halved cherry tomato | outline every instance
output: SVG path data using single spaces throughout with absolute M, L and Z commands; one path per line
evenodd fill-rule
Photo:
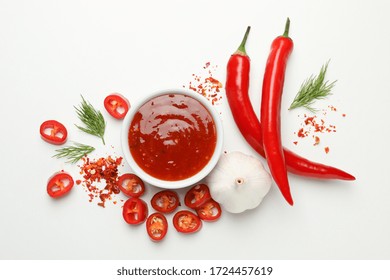
M 44 122 L 43 122 L 40 127 L 40 134 L 43 140 L 44 140 L 52 144 L 59 145 L 63 144 L 66 142 L 67 138 L 67 130 L 64 125 L 59 122 L 55 120 L 48 120 Z
M 47 192 L 51 197 L 56 198 L 61 197 L 68 193 L 72 188 L 74 184 L 74 180 L 73 180 L 72 176 L 65 172 L 61 171 L 54 174 L 53 175 L 53 176 L 49 178 L 47 185 Z
M 190 211 L 186 210 L 181 210 L 183 211 L 179 211 L 174 215 L 173 220 L 173 224 L 175 228 L 178 232 L 187 233 L 193 233 L 199 231 L 202 226 L 202 222 L 198 216 L 194 213 Z
M 185 205 L 189 207 L 190 208 L 195 209 L 202 205 L 204 203 L 208 201 L 211 197 L 209 189 L 207 185 L 203 184 L 198 184 L 191 188 L 186 194 L 184 199 Z
M 121 191 L 126 195 L 130 197 L 138 197 L 142 195 L 145 191 L 145 187 L 144 183 L 141 178 L 140 178 L 136 175 L 131 173 L 128 173 L 121 175 L 118 180 L 118 184 Z
M 222 213 L 221 207 L 220 204 L 212 199 L 211 199 L 206 202 L 196 209 L 198 215 L 201 220 L 212 222 L 210 221 L 215 221 L 219 219 Z
M 143 223 L 146 219 L 148 215 L 148 207 L 146 203 L 141 199 L 133 197 L 131 197 L 124 203 L 123 210 L 123 217 L 126 222 L 126 223 L 130 224 L 135 225 Z
M 117 119 L 123 119 L 127 113 L 130 107 L 130 103 L 129 102 L 125 97 L 120 94 L 116 93 L 114 93 L 107 96 L 104 101 L 104 106 L 108 113 L 113 117 Z
M 154 209 L 160 212 L 165 213 L 170 213 L 174 211 L 179 205 L 180 203 L 178 195 L 175 191 L 165 190 L 164 190 L 157 193 L 152 197 L 151 204 Z
M 147 232 L 150 238 L 154 241 L 161 241 L 165 236 L 167 232 L 168 228 L 168 223 L 166 218 L 162 213 L 156 212 L 147 217 L 146 226 Z

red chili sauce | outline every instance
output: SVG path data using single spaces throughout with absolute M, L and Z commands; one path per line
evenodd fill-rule
M 128 136 L 130 151 L 135 161 L 145 172 L 154 177 L 162 180 L 173 181 L 186 179 L 198 173 L 210 160 L 216 146 L 217 136 L 215 124 L 212 116 L 205 106 L 201 104 L 198 100 L 186 95 L 176 94 L 166 94 L 154 98 L 142 105 L 135 115 L 131 123 Z

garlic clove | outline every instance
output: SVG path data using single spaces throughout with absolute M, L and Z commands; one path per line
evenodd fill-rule
M 240 213 L 250 209 L 257 208 L 269 191 L 272 183 L 272 179 L 270 175 L 265 169 L 261 161 L 253 156 L 245 154 L 241 152 L 235 151 L 229 153 L 223 154 L 213 171 L 206 177 L 206 182 L 209 187 L 211 195 L 226 211 L 233 213 Z

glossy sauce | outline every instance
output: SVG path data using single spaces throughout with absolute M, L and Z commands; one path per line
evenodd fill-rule
M 135 115 L 130 125 L 128 137 L 131 154 L 135 161 L 145 172 L 154 177 L 163 180 L 173 181 L 186 179 L 194 175 L 198 172 L 208 163 L 211 158 L 216 146 L 217 137 L 215 124 L 209 111 L 197 100 L 189 96 L 177 94 L 166 94 L 154 98 L 143 104 Z

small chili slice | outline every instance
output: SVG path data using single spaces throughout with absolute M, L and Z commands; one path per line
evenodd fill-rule
M 166 218 L 163 213 L 155 212 L 148 217 L 146 223 L 146 229 L 149 236 L 153 241 L 160 241 L 164 238 L 167 233 L 168 229 L 168 223 Z
M 138 197 L 142 195 L 145 191 L 145 187 L 144 183 L 141 178 L 140 178 L 136 175 L 131 173 L 128 173 L 121 175 L 118 180 L 118 185 L 121 191 L 126 195 L 130 197 Z
M 186 210 L 181 210 L 183 211 L 179 211 L 174 215 L 173 220 L 173 224 L 176 230 L 179 232 L 188 234 L 189 233 L 194 233 L 200 230 L 202 226 L 202 222 L 198 216 L 194 213 L 190 211 Z
M 57 145 L 60 145 L 65 143 L 67 139 L 67 130 L 64 125 L 59 122 L 55 120 L 47 120 L 42 123 L 40 127 L 40 134 L 43 140 L 44 140 L 49 143 Z
M 220 204 L 212 199 L 211 199 L 206 202 L 196 209 L 198 215 L 200 219 L 211 222 L 219 219 L 222 213 L 221 207 Z
M 129 102 L 125 97 L 120 94 L 116 93 L 114 93 L 107 96 L 104 101 L 104 106 L 108 113 L 113 117 L 117 119 L 123 119 L 127 113 L 130 107 L 130 103 Z
M 170 213 L 172 212 L 179 206 L 180 202 L 178 195 L 175 191 L 168 190 L 164 190 L 157 193 L 152 197 L 151 202 L 152 207 L 156 210 L 163 213 Z
M 74 181 L 71 175 L 65 172 L 61 171 L 54 174 L 53 175 L 53 176 L 49 178 L 47 185 L 47 192 L 50 197 L 57 198 L 61 197 L 68 193 L 72 188 L 74 184 Z
M 148 208 L 146 202 L 141 199 L 133 197 L 131 197 L 124 203 L 123 208 L 123 217 L 126 222 L 126 223 L 130 224 L 135 225 L 143 223 L 146 219 L 148 215 Z
M 186 194 L 184 200 L 185 205 L 190 208 L 195 209 L 197 208 L 206 202 L 211 199 L 211 197 L 209 189 L 207 185 L 205 184 L 198 184 L 191 188 Z

